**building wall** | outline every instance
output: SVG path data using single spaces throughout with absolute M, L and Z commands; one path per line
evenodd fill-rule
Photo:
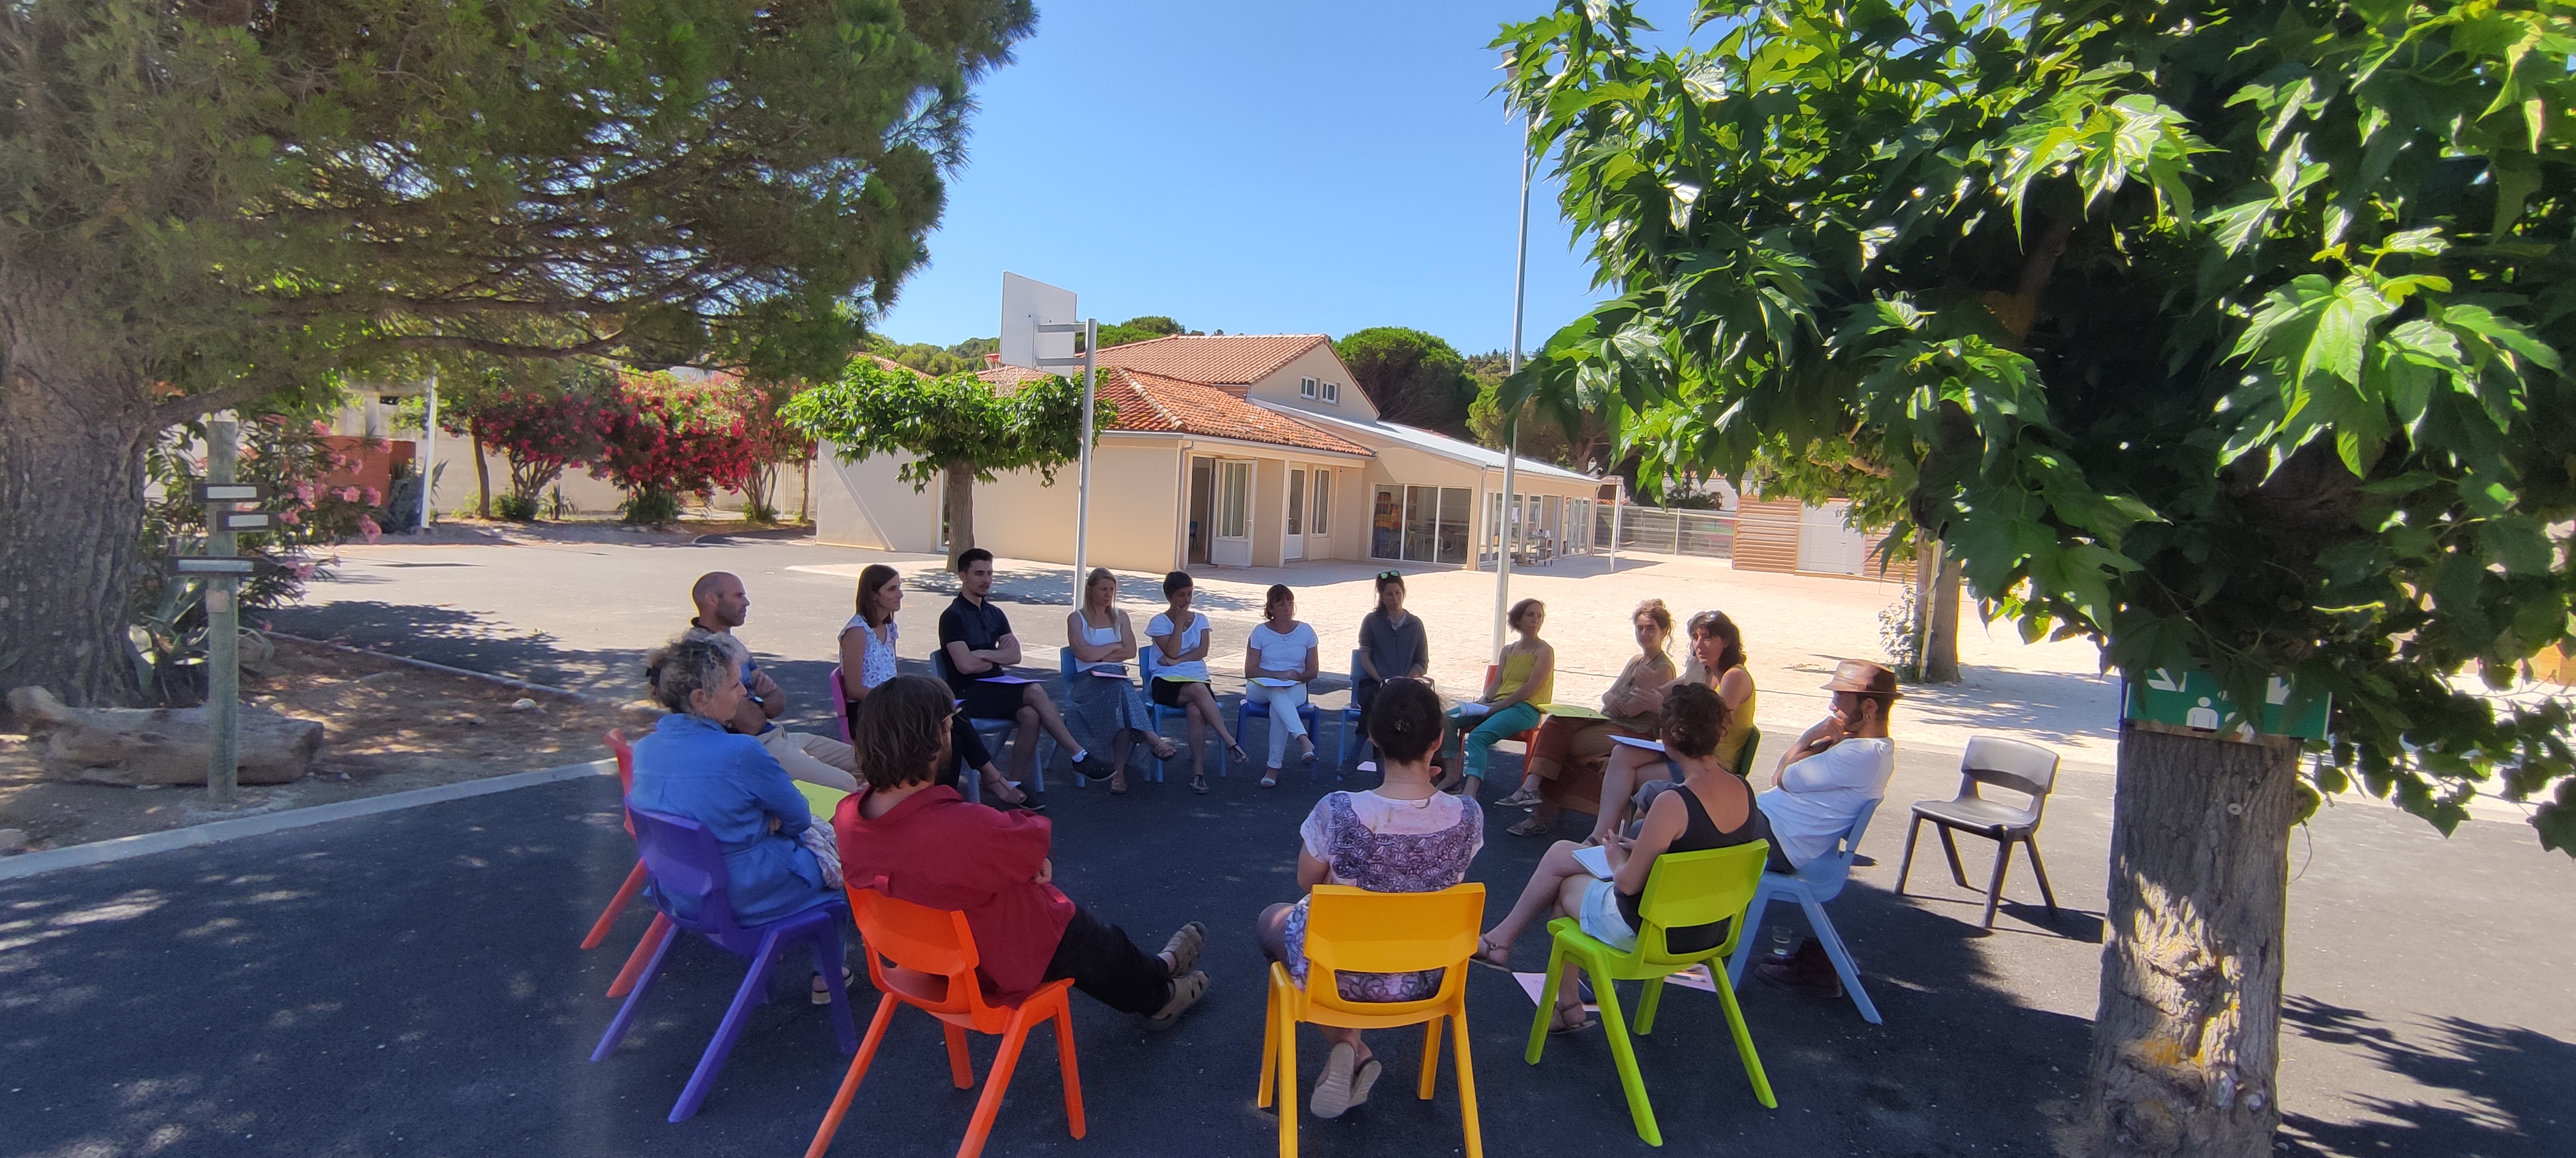
M 1804 504 L 1793 500 L 1763 500 L 1747 497 L 1738 504 L 1732 549 L 1733 567 L 1739 570 L 1789 572 L 1797 570 L 1799 540 Z
M 1095 447 L 1086 564 L 1122 570 L 1162 572 L 1175 568 L 1175 522 L 1181 518 L 1175 481 L 1178 440 L 1170 438 L 1123 439 L 1112 434 Z M 1051 486 L 1035 471 L 1014 472 L 976 487 L 977 544 L 1004 557 L 1069 564 L 1073 560 L 1079 469 L 1070 464 L 1058 470 Z
M 1375 420 L 1378 414 L 1329 343 L 1317 345 L 1245 389 L 1246 395 L 1291 407 L 1348 419 Z M 1324 403 L 1320 398 L 1323 382 L 1339 382 L 1340 388 L 1338 403 Z M 1318 398 L 1309 400 L 1301 396 L 1301 379 L 1312 376 L 1318 380 Z
M 919 492 L 895 476 L 907 459 L 880 455 L 845 465 L 836 460 L 836 447 L 827 443 L 821 446 L 816 468 L 814 515 L 819 542 L 893 551 L 935 553 L 941 549 L 940 518 L 941 495 L 937 481 Z

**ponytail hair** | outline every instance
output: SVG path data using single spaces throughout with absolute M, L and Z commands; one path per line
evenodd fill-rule
M 1439 699 L 1430 686 L 1416 679 L 1398 678 L 1383 682 L 1370 705 L 1369 738 L 1389 761 L 1410 764 L 1422 760 L 1443 738 L 1443 724 Z

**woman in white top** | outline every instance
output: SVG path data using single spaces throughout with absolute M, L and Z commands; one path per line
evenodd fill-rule
M 1335 791 L 1318 800 L 1302 827 L 1297 881 L 1308 893 L 1319 884 L 1354 886 L 1374 892 L 1434 892 L 1460 884 L 1482 845 L 1484 812 L 1471 801 L 1434 790 L 1427 755 L 1439 745 L 1444 731 L 1438 696 L 1423 682 L 1398 676 L 1385 682 L 1372 709 L 1369 732 L 1383 765 L 1383 783 L 1369 792 Z M 1365 1100 L 1381 1069 L 1357 1030 L 1319 1027 L 1333 1047 L 1311 1102 L 1314 1114 L 1328 1119 Z M 1299 986 L 1313 984 L 1304 953 L 1308 900 L 1269 906 L 1255 929 L 1267 957 L 1284 965 Z M 1444 970 L 1408 973 L 1341 972 L 1333 982 L 1342 999 L 1361 1002 L 1401 1002 L 1428 999 L 1441 989 Z
M 1166 576 L 1163 586 L 1169 607 L 1150 621 L 1146 630 L 1154 645 L 1148 691 L 1154 704 L 1183 710 L 1188 723 L 1193 772 L 1191 788 L 1201 794 L 1209 792 L 1202 754 L 1203 730 L 1213 730 L 1227 745 L 1231 759 L 1243 763 L 1249 756 L 1229 738 L 1212 689 L 1205 659 L 1213 640 L 1207 616 L 1191 610 L 1195 584 L 1186 571 L 1173 571 Z
M 1307 703 L 1308 684 L 1318 673 L 1318 639 L 1312 627 L 1294 619 L 1295 599 L 1289 586 L 1274 583 L 1265 596 L 1265 621 L 1254 628 L 1247 641 L 1245 702 L 1267 704 L 1270 716 L 1268 759 L 1261 786 L 1275 788 L 1289 738 L 1294 737 L 1300 746 L 1302 761 L 1311 767 L 1317 751 L 1297 710 Z
M 1141 736 L 1149 742 L 1157 759 L 1168 759 L 1178 750 L 1155 731 L 1152 713 L 1138 689 L 1128 678 L 1125 662 L 1137 658 L 1139 650 L 1128 614 L 1115 606 L 1117 578 L 1106 568 L 1095 568 L 1085 584 L 1083 606 L 1068 616 L 1068 646 L 1074 657 L 1074 674 L 1069 681 L 1066 723 L 1087 750 L 1109 752 L 1112 768 L 1109 792 L 1122 795 L 1128 790 L 1124 772 L 1132 736 Z
M 854 724 L 859 707 L 870 691 L 898 674 L 896 644 L 900 635 L 894 618 L 902 603 L 902 576 L 894 568 L 879 564 L 864 567 L 857 586 L 855 615 L 843 627 L 839 639 L 841 662 L 839 693 L 845 720 Z M 986 797 L 1008 804 L 1025 804 L 1025 795 L 1001 773 L 981 739 L 961 714 L 952 719 L 950 743 L 960 763 L 978 770 Z M 957 768 L 942 769 L 937 782 L 954 788 Z

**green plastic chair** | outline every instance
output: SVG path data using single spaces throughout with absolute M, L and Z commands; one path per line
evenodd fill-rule
M 1634 1032 L 1641 1037 L 1651 1032 L 1666 977 L 1702 962 L 1713 963 L 1734 953 L 1741 939 L 1745 913 L 1758 886 L 1769 851 L 1768 842 L 1756 841 L 1745 845 L 1660 856 L 1652 868 L 1640 900 L 1641 929 L 1636 950 L 1622 954 L 1581 931 L 1576 919 L 1560 917 L 1548 923 L 1553 946 L 1525 1057 L 1530 1065 L 1539 1063 L 1569 955 L 1591 973 L 1602 1019 L 1636 1130 L 1645 1143 L 1660 1147 L 1663 1142 L 1634 1054 L 1613 981 L 1644 981 Z M 1731 987 L 1721 981 L 1715 986 L 1743 1066 L 1760 1103 L 1768 1109 L 1778 1106 Z M 1666 952 L 1665 930 L 1713 923 L 1722 919 L 1730 922 L 1725 940 L 1715 948 L 1683 956 Z M 1722 969 L 1711 964 L 1712 980 L 1722 976 Z

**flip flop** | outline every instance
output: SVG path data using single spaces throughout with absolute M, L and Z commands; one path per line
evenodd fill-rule
M 830 1005 L 831 1000 L 828 988 L 809 987 L 809 1001 L 815 1005 Z M 854 979 L 851 969 L 845 966 L 842 970 L 843 989 L 846 994 Z M 820 972 L 812 973 L 812 986 L 821 986 L 824 980 Z
M 1540 824 L 1534 815 L 1508 827 L 1505 831 L 1511 835 L 1525 837 L 1538 837 L 1550 835 L 1554 828 L 1554 823 Z
M 1560 1006 L 1551 1017 L 1548 1033 L 1552 1036 L 1562 1036 L 1584 1032 L 1597 1026 L 1598 1021 L 1583 1010 L 1579 1005 L 1570 1010 Z M 1568 1023 L 1564 1016 L 1571 1011 L 1579 1020 L 1573 1023 Z
M 1277 784 L 1276 769 L 1267 772 L 1259 779 L 1259 785 L 1264 788 L 1275 788 Z
M 1207 794 L 1210 790 L 1204 773 L 1200 773 L 1193 776 L 1190 785 L 1193 791 L 1199 794 Z

